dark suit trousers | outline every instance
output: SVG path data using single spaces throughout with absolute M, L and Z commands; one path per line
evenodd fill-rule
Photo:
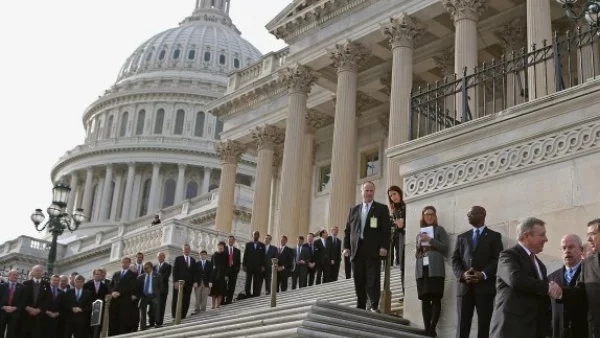
M 144 330 L 147 326 L 146 314 L 148 312 L 150 325 L 152 325 L 159 322 L 160 308 L 160 297 L 153 295 L 151 296 L 142 296 L 140 302 L 139 306 L 140 320 L 140 328 Z
M 57 318 L 51 318 L 46 315 L 45 316 L 45 329 L 46 333 L 45 336 L 47 338 L 63 338 L 64 336 L 64 332 L 61 336 L 58 331 L 59 322 L 59 318 L 65 314 L 61 313 Z
M 312 268 L 308 268 L 308 275 L 307 273 L 308 279 L 308 286 L 312 286 L 315 282 L 315 278 L 318 267 L 315 264 L 315 267 L 311 269 Z
M 161 325 L 163 325 L 166 305 L 168 294 L 168 286 L 166 286 L 164 291 L 161 291 L 160 296 L 160 304 L 159 315 L 158 320 L 156 324 Z
M 278 283 L 278 291 L 287 291 L 288 285 L 288 272 L 285 270 L 284 270 L 277 273 Z
M 238 272 L 233 272 L 229 274 L 229 280 L 227 283 L 227 291 L 226 296 L 224 299 L 224 304 L 231 304 L 234 294 L 236 286 Z
M 186 281 L 183 288 L 182 311 L 182 319 L 187 317 L 190 304 L 190 299 L 193 286 L 193 283 Z M 173 288 L 172 309 L 172 317 L 174 320 L 176 316 L 177 300 L 179 290 Z
M 272 270 L 271 268 L 267 268 L 266 267 L 265 272 L 263 277 L 264 279 L 265 290 L 266 294 L 270 294 L 271 284 L 271 278 Z
M 304 264 L 297 264 L 292 276 L 292 289 L 296 289 L 298 285 L 298 287 L 302 288 L 307 286 L 307 281 L 308 267 Z
M 86 318 L 87 313 L 82 313 L 79 315 L 73 316 L 67 319 L 66 324 L 66 330 L 65 337 L 72 338 L 70 337 L 79 338 L 88 338 L 89 333 L 89 329 L 87 321 L 87 316 Z M 65 310 L 68 311 L 70 310 Z
M 138 318 L 137 311 L 132 311 L 135 307 L 135 302 L 131 300 L 131 295 L 121 295 L 111 301 L 109 312 L 109 336 L 133 332 L 132 331 L 132 326 L 138 323 L 137 316 Z
M 247 269 L 246 274 L 245 291 L 247 296 L 260 296 L 261 292 L 262 282 L 262 276 L 263 272 L 258 268 L 253 269 Z
M 476 294 L 472 289 L 463 296 L 457 296 L 457 307 L 458 319 L 457 338 L 469 338 L 474 310 L 477 309 L 478 319 L 478 338 L 485 338 L 489 337 L 489 333 L 490 323 L 492 315 L 494 302 L 494 294 Z
M 352 265 L 349 257 L 344 256 L 344 261 L 345 275 L 346 279 L 350 279 L 352 276 Z
M 338 279 L 340 268 L 340 261 L 338 260 L 339 261 L 335 261 L 335 264 L 331 266 L 331 281 L 337 281 Z
M 359 244 L 358 249 L 355 255 L 352 266 L 354 277 L 355 290 L 357 297 L 357 308 L 366 309 L 367 296 L 371 304 L 371 309 L 378 309 L 380 296 L 381 263 L 381 259 L 374 259 L 366 257 L 361 251 L 361 244 Z
M 21 331 L 20 338 L 41 338 L 45 337 L 45 329 L 44 331 L 45 317 L 46 315 L 42 312 L 36 316 L 30 316 L 24 309 L 21 314 L 22 314 Z
M 12 314 L 9 314 L 1 310 L 0 309 L 1 314 L 0 315 L 0 337 L 5 337 L 6 332 L 6 338 L 18 338 L 19 336 L 18 334 L 20 329 L 19 326 L 19 322 L 18 317 Z

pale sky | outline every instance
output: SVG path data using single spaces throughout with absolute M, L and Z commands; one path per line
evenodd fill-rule
M 114 83 L 121 66 L 138 45 L 155 34 L 175 26 L 193 11 L 195 0 L 105 0 L 101 1 L 77 0 L 21 0 L 0 2 L 0 60 L 1 70 L 0 112 L 4 128 L 0 136 L 3 164 L 0 168 L 0 175 L 5 181 L 1 188 L 0 205 L 6 207 L 5 221 L 1 224 L 0 243 L 16 238 L 20 235 L 39 236 L 29 218 L 35 208 L 47 209 L 51 202 L 50 170 L 61 155 L 84 141 L 82 115 L 85 108 Z M 268 33 L 264 26 L 292 0 L 233 0 L 230 15 L 244 37 L 263 53 L 283 48 L 285 44 Z

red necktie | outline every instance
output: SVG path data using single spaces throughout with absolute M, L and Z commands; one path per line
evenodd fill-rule
M 281 255 L 282 249 L 280 246 L 279 251 L 279 255 Z
M 11 283 L 9 290 L 8 306 L 12 306 L 12 302 L 13 302 L 15 288 L 14 284 Z
M 231 246 L 229 249 L 229 262 L 228 262 L 231 267 L 233 264 L 233 249 Z

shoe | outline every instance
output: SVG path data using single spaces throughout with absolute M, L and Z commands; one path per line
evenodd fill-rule
M 380 310 L 372 308 L 368 310 L 371 312 L 374 313 L 380 313 Z
M 156 328 L 160 328 L 163 326 L 159 324 L 157 324 L 153 327 Z

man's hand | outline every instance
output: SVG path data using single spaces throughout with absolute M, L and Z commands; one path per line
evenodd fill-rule
M 73 313 L 77 313 L 82 312 L 82 309 L 79 307 L 73 307 L 72 310 Z
M 2 308 L 5 312 L 10 313 L 11 313 L 17 310 L 17 307 L 13 306 L 3 306 Z
M 209 288 L 212 288 L 213 284 L 212 282 L 209 282 L 208 286 L 209 284 Z
M 195 283 L 194 281 L 193 286 L 194 289 L 198 287 L 198 283 L 196 281 Z
M 313 262 L 309 262 L 308 264 L 309 268 L 313 269 L 315 267 L 316 263 Z
M 388 252 L 387 253 L 387 249 L 383 248 L 380 248 L 379 253 L 380 256 L 382 257 L 386 257 Z
M 137 296 L 133 295 L 132 294 L 131 298 L 133 301 L 137 300 Z
M 112 295 L 113 298 L 118 298 L 120 295 L 121 294 L 117 291 L 113 291 L 111 295 Z
M 420 233 L 422 234 L 419 234 L 420 241 L 423 242 L 428 242 L 432 239 L 425 233 Z
M 350 257 L 351 255 L 351 250 L 349 249 L 344 249 L 342 255 L 345 257 Z
M 552 280 L 549 284 L 548 294 L 551 298 L 556 299 L 561 299 L 562 297 L 562 289 L 558 284 L 553 281 Z
M 299 263 L 297 264 L 305 264 L 307 263 L 303 260 L 301 260 L 297 262 Z
M 173 286 L 175 290 L 178 290 L 179 284 L 177 283 L 173 283 Z
M 333 260 L 331 260 L 330 263 L 331 265 L 335 265 L 335 261 Z
M 470 283 L 473 276 L 474 269 L 471 267 L 463 273 L 462 278 L 465 282 L 469 284 Z

